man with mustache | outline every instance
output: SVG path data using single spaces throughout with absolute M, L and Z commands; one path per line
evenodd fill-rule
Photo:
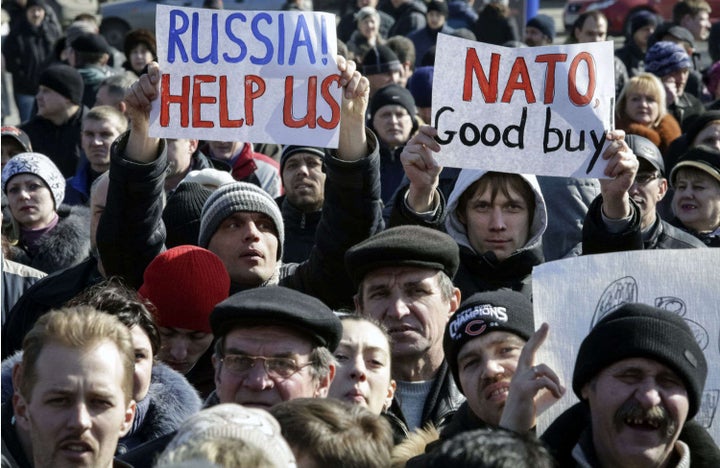
M 561 466 L 614 467 L 678 467 L 693 466 L 719 466 L 720 450 L 706 431 L 692 420 L 699 410 L 707 374 L 707 361 L 691 329 L 682 317 L 662 309 L 639 303 L 627 303 L 601 319 L 582 342 L 576 359 L 572 387 L 582 402 L 559 416 L 542 436 Z

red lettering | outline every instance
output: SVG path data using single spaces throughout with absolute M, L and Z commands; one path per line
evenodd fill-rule
M 303 118 L 295 119 L 293 115 L 293 91 L 294 77 L 288 76 L 285 80 L 285 97 L 283 105 L 283 121 L 286 126 L 290 128 L 299 128 L 306 126 L 309 128 L 316 128 L 317 98 L 317 76 L 308 77 L 307 98 L 307 112 Z
M 584 106 L 589 104 L 593 100 L 596 83 L 596 73 L 594 60 L 591 54 L 587 52 L 581 52 L 575 57 L 571 63 L 568 75 L 568 94 L 571 101 L 578 106 Z M 576 83 L 576 77 L 578 68 L 581 61 L 586 62 L 588 73 L 588 83 L 586 93 L 582 94 L 578 91 Z
M 192 105 L 193 111 L 192 120 L 194 128 L 210 128 L 214 127 L 213 121 L 201 120 L 201 104 L 213 104 L 217 102 L 217 98 L 214 96 L 203 96 L 201 88 L 202 84 L 215 82 L 216 77 L 212 75 L 195 75 L 193 81 L 193 90 Z
M 524 91 L 526 102 L 530 104 L 536 102 L 536 101 L 528 71 L 525 61 L 523 57 L 517 57 L 513 65 L 508 78 L 508 83 L 506 87 L 501 101 L 504 103 L 509 103 L 515 91 Z
M 545 79 L 545 87 L 543 100 L 544 104 L 550 104 L 554 102 L 555 82 L 556 64 L 559 62 L 565 62 L 567 58 L 567 54 L 542 54 L 544 55 L 539 55 L 535 58 L 536 63 L 546 63 L 547 65 Z
M 219 107 L 219 122 L 221 128 L 237 128 L 242 126 L 244 121 L 243 119 L 232 120 L 229 118 L 227 92 L 227 76 L 222 75 L 219 82 L 220 86 Z
M 253 101 L 263 95 L 266 89 L 266 85 L 264 81 L 260 76 L 254 75 L 247 75 L 245 78 L 245 105 L 244 107 L 246 124 L 251 127 L 254 123 L 254 118 Z
M 483 96 L 486 103 L 495 103 L 497 99 L 498 89 L 497 83 L 500 60 L 500 55 L 495 53 L 491 55 L 489 79 L 485 74 L 476 52 L 474 49 L 468 48 L 465 63 L 465 75 L 463 89 L 463 101 L 472 101 L 473 89 L 473 76 L 475 77 Z
M 340 87 L 340 75 L 331 75 L 324 79 L 321 84 L 321 95 L 324 101 L 327 102 L 330 107 L 331 112 L 331 116 L 330 120 L 326 120 L 320 117 L 317 122 L 320 127 L 324 129 L 331 129 L 335 128 L 339 125 L 341 109 L 340 110 L 340 105 L 333 97 L 330 93 L 330 88 L 333 83 L 337 83 L 336 87 Z
M 187 127 L 189 123 L 189 112 L 190 77 L 186 76 L 181 79 L 182 90 L 180 95 L 170 95 L 170 74 L 163 74 L 162 78 L 160 110 L 160 125 L 164 127 L 168 127 L 170 118 L 169 111 L 170 104 L 180 104 L 181 127 Z

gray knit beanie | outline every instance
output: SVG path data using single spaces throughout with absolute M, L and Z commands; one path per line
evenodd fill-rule
M 207 200 L 202 208 L 198 246 L 208 248 L 210 240 L 223 220 L 237 212 L 255 212 L 262 213 L 270 217 L 274 223 L 278 234 L 278 244 L 277 259 L 282 258 L 282 248 L 284 241 L 284 225 L 281 213 L 275 200 L 266 192 L 257 186 L 249 183 L 241 182 L 236 182 L 220 186 Z

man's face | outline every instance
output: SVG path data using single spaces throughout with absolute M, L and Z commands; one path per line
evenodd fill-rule
M 429 28 L 434 30 L 438 30 L 442 28 L 446 21 L 446 17 L 441 13 L 437 11 L 429 11 L 426 15 L 427 24 Z
M 157 358 L 175 370 L 182 374 L 187 374 L 195 365 L 212 344 L 213 338 L 213 334 L 194 330 L 178 328 L 163 327 L 159 326 L 159 330 L 161 339 L 161 346 Z
M 593 17 L 588 17 L 585 21 L 582 28 L 575 28 L 575 35 L 579 43 L 600 42 L 606 40 L 607 34 L 607 21 L 601 17 L 597 20 Z
M 219 141 L 209 141 L 208 144 L 212 158 L 225 161 L 228 161 L 239 152 L 244 143 L 245 142 L 229 141 L 231 142 Z
M 128 431 L 132 423 L 135 407 L 134 401 L 125 402 L 126 396 L 123 390 L 124 370 L 119 352 L 115 344 L 108 341 L 104 341 L 87 349 L 71 348 L 51 342 L 45 345 L 39 356 L 35 367 L 37 379 L 30 395 L 20 395 L 16 402 L 17 423 L 31 435 L 34 465 L 37 468 L 52 467 L 111 467 L 118 439 Z
M 270 217 L 264 214 L 256 212 L 237 212 L 225 218 L 211 238 L 207 249 L 219 256 L 223 262 L 233 282 L 242 285 L 258 286 L 272 277 L 275 273 L 277 263 L 278 241 L 278 234 L 274 223 Z
M 196 140 L 180 139 L 168 139 L 167 142 L 168 177 L 183 175 L 189 171 L 193 153 L 197 147 L 198 141 Z
M 680 24 L 691 32 L 696 40 L 703 41 L 708 39 L 710 30 L 712 26 L 709 17 L 709 13 L 705 11 L 702 11 L 695 15 L 687 15 L 683 17 Z
M 396 104 L 382 106 L 374 115 L 372 123 L 378 137 L 381 141 L 391 148 L 395 148 L 404 145 L 409 140 L 413 125 L 412 117 L 404 107 Z
M 26 16 L 29 23 L 33 26 L 38 27 L 43 22 L 45 15 L 45 10 L 41 7 L 36 5 L 32 6 L 26 10 Z
M 633 183 L 628 191 L 629 196 L 637 203 L 640 208 L 641 216 L 641 228 L 644 229 L 652 225 L 656 219 L 656 205 L 660 202 L 667 192 L 667 180 L 661 176 L 659 172 L 650 164 L 641 159 L 641 163 L 640 167 Z
M 338 364 L 337 371 L 329 392 L 328 396 L 366 407 L 375 414 L 380 414 L 383 409 L 390 404 L 394 391 L 394 384 L 391 380 L 390 346 L 384 333 L 374 324 L 365 320 L 344 319 L 343 324 L 343 336 L 334 354 Z
M 368 75 L 366 75 L 370 85 L 370 91 L 371 95 L 381 88 L 390 84 L 399 84 L 401 77 L 401 70 L 394 70 L 383 73 L 379 73 Z
M 525 43 L 529 46 L 541 46 L 551 44 L 550 38 L 537 28 L 531 26 L 527 26 L 525 34 Z
M 716 229 L 720 223 L 720 183 L 704 171 L 681 168 L 675 177 L 675 183 L 672 204 L 672 209 L 677 218 L 687 227 L 698 232 L 706 232 Z
M 640 49 L 644 51 L 647 49 L 647 45 L 649 37 L 654 33 L 656 27 L 651 24 L 638 29 L 633 35 L 633 39 Z
M 299 369 L 287 378 L 279 378 L 268 373 L 262 360 L 255 360 L 254 365 L 243 372 L 233 372 L 227 363 L 221 361 L 219 356 L 214 356 L 216 392 L 221 403 L 236 403 L 246 406 L 267 409 L 280 402 L 298 398 L 311 398 L 326 397 L 334 372 L 334 365 L 328 377 L 321 379 L 314 379 L 309 364 L 310 356 L 313 348 L 309 339 L 290 328 L 278 326 L 258 326 L 246 328 L 237 328 L 229 332 L 225 338 L 223 359 L 228 360 L 235 356 L 271 357 L 291 358 Z
M 14 138 L 10 136 L 3 136 L 1 141 L 0 150 L 2 157 L 2 167 L 4 167 L 11 158 L 18 154 L 22 153 L 26 151 L 20 143 Z
M 287 200 L 294 206 L 304 212 L 312 212 L 321 210 L 324 199 L 324 188 L 326 175 L 323 169 L 323 160 L 315 154 L 307 153 L 297 153 L 288 159 L 283 167 L 282 180 Z
M 97 183 L 94 190 L 91 195 L 90 200 L 91 218 L 90 233 L 91 249 L 99 259 L 99 254 L 97 253 L 96 238 L 96 234 L 100 219 L 105 207 L 106 203 L 109 184 L 109 177 L 103 177 L 103 179 Z
M 697 135 L 692 143 L 693 147 L 700 145 L 706 145 L 716 149 L 718 151 L 720 151 L 720 120 L 716 120 L 705 126 Z
M 59 93 L 45 86 L 40 85 L 36 97 L 36 101 L 38 109 L 38 115 L 50 119 L 64 115 L 69 107 L 74 105 L 70 100 Z
M 85 119 L 82 124 L 81 143 L 82 148 L 93 170 L 97 172 L 103 172 L 109 168 L 110 162 L 110 149 L 113 142 L 121 133 L 121 129 L 115 119 L 100 120 L 90 119 Z
M 629 358 L 617 362 L 604 369 L 589 383 L 582 388 L 582 396 L 589 402 L 594 447 L 603 466 L 665 466 L 674 449 L 674 445 L 686 420 L 689 408 L 688 396 L 683 382 L 676 373 L 666 366 L 654 360 L 643 358 Z
M 475 194 L 468 200 L 464 212 L 458 214 L 458 218 L 466 225 L 468 239 L 472 247 L 479 253 L 483 254 L 492 250 L 500 261 L 507 259 L 511 254 L 525 245 L 528 239 L 530 223 L 530 212 L 531 208 L 521 195 L 511 187 L 508 187 L 509 198 L 499 190 L 494 200 L 492 200 L 492 191 L 490 185 L 483 191 L 478 187 Z
M 416 359 L 420 357 L 440 357 L 444 355 L 442 344 L 444 329 L 449 318 L 459 305 L 459 292 L 452 294 L 449 299 L 443 298 L 438 281 L 439 272 L 430 269 L 411 267 L 387 267 L 372 271 L 365 276 L 362 283 L 362 302 L 357 304 L 362 314 L 375 319 L 386 327 L 392 339 L 392 358 L 400 360 Z
M 459 379 L 464 393 L 471 409 L 476 416 L 486 423 L 497 426 L 500 421 L 510 386 L 510 382 L 515 371 L 520 353 L 525 343 L 521 338 L 514 334 L 503 331 L 495 331 L 480 336 L 465 343 L 458 354 L 458 365 Z

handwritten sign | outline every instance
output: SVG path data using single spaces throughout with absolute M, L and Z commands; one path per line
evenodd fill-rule
M 720 424 L 717 413 L 720 390 L 720 367 L 716 364 L 720 358 L 720 294 L 717 283 L 720 249 L 688 249 L 684 250 L 650 250 L 586 256 L 550 262 L 535 268 L 533 274 L 534 315 L 536 327 L 543 322 L 550 323 L 550 335 L 538 354 L 536 362 L 544 362 L 556 371 L 568 390 L 564 397 L 538 419 L 538 431 L 540 435 L 560 413 L 579 401 L 572 390 L 572 378 L 575 359 L 581 343 L 593 325 L 623 304 L 629 302 L 641 302 L 665 309 L 681 316 L 693 332 L 698 343 L 703 350 L 708 364 L 708 375 L 700 408 L 694 420 L 709 431 L 716 443 L 720 443 Z
M 185 8 L 157 5 L 156 32 L 161 79 L 161 96 L 152 105 L 150 135 L 161 137 L 309 145 L 337 148 L 340 113 L 341 92 L 335 55 L 337 49 L 334 17 L 329 13 L 237 11 Z
M 614 96 L 613 42 L 607 42 L 528 48 L 506 48 L 441 34 L 438 38 L 433 85 L 432 123 L 439 131 L 438 141 L 443 146 L 437 160 L 443 165 L 519 173 L 590 178 L 601 177 L 606 164 L 600 156 L 606 143 L 605 132 L 613 128 Z

